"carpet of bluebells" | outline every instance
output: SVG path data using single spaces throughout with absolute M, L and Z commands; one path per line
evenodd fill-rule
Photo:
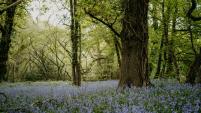
M 4 83 L 0 84 L 0 92 L 6 95 L 0 95 L 0 112 L 11 113 L 201 113 L 201 84 L 197 84 L 193 86 L 189 84 L 180 84 L 174 80 L 168 80 L 153 80 L 154 87 L 132 88 L 121 91 L 115 90 L 117 89 L 118 81 L 106 81 L 90 82 L 86 82 L 80 87 L 73 86 L 67 82 L 38 82 L 12 83 Z

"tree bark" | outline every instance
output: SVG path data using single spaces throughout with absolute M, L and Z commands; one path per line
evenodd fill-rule
M 114 35 L 114 39 L 113 37 L 114 41 L 115 49 L 117 57 L 118 65 L 120 69 L 121 66 L 121 58 L 120 53 L 121 51 L 118 45 L 118 39 L 116 35 Z
M 175 2 L 174 6 L 175 5 L 174 9 L 175 7 L 172 19 L 172 27 L 171 38 L 169 42 L 168 51 L 168 63 L 167 74 L 168 74 L 174 71 L 173 66 L 174 64 L 176 75 L 176 77 L 179 81 L 179 76 L 180 72 L 179 71 L 179 67 L 177 63 L 177 59 L 175 55 L 174 46 L 174 39 L 176 35 L 176 22 L 178 10 L 177 4 L 179 3 Z
M 161 42 L 160 46 L 158 59 L 157 68 L 155 76 L 155 78 L 161 77 L 164 73 L 166 66 L 166 61 L 167 59 L 166 54 L 167 56 L 166 52 L 166 49 L 163 47 L 167 45 L 168 41 L 168 22 L 166 21 L 170 20 L 166 18 L 168 17 L 164 14 L 166 13 L 165 10 L 165 0 L 163 0 L 162 3 L 162 29 L 163 29 L 162 33 Z M 163 67 L 161 68 L 162 65 Z M 162 58 L 163 56 L 163 60 Z M 162 64 L 163 62 L 163 65 Z
M 10 6 L 7 10 L 6 8 L 5 23 L 3 27 L 2 34 L 0 42 L 0 81 L 6 80 L 6 76 L 5 78 L 7 72 L 7 68 L 8 54 L 10 47 L 11 40 L 11 36 L 13 28 L 12 29 L 13 25 L 14 18 L 16 7 L 16 5 L 15 5 L 11 7 Z M 8 0 L 7 3 L 10 4 L 14 3 L 17 1 L 15 0 Z
M 187 17 L 188 17 L 194 21 L 200 21 L 201 19 L 201 17 L 197 17 L 192 15 L 193 11 L 196 9 L 197 5 L 197 4 L 196 0 L 191 0 L 191 4 L 192 4 L 191 8 L 189 9 L 187 13 Z
M 71 17 L 71 33 L 72 49 L 72 72 L 73 80 L 73 84 L 79 86 L 81 85 L 81 74 L 79 56 L 79 44 L 81 43 L 80 40 L 81 36 L 79 32 L 80 32 L 80 24 L 78 20 L 77 9 L 77 0 L 70 0 L 70 7 L 71 11 L 70 9 Z
M 122 7 L 124 11 L 124 15 L 122 25 L 121 39 L 122 43 L 122 51 L 121 68 L 121 72 L 119 84 L 119 87 L 128 87 L 135 86 L 139 87 L 148 85 L 149 81 L 148 76 L 148 53 L 147 49 L 148 45 L 148 25 L 147 20 L 148 6 L 149 0 L 122 0 Z
M 153 27 L 155 31 L 157 31 L 159 27 L 159 22 L 158 24 L 157 16 L 158 12 L 157 11 L 157 7 L 155 3 L 153 3 L 153 13 L 152 17 L 153 23 L 152 27 Z
M 191 44 L 192 52 L 193 50 L 195 57 L 197 53 L 194 45 L 193 36 L 192 27 L 192 23 L 190 19 L 188 22 L 189 23 L 188 28 L 189 36 Z
M 162 57 L 162 53 L 164 42 L 164 37 L 162 36 L 161 40 L 161 44 L 160 45 L 158 58 L 157 67 L 155 77 L 154 76 L 155 79 L 159 77 L 160 75 L 161 69 Z
M 165 12 L 165 0 L 163 0 L 163 9 L 162 13 L 163 17 L 163 28 L 164 44 L 164 55 L 163 53 L 164 60 L 162 69 L 161 74 L 162 77 L 165 73 L 167 73 L 169 67 L 170 71 L 172 67 L 172 54 L 169 50 L 169 44 L 170 46 L 169 40 L 169 36 L 168 32 L 169 34 L 169 30 L 170 14 L 170 5 L 171 5 L 169 1 L 168 0 L 167 9 Z
M 193 51 L 195 56 L 194 59 L 194 60 L 191 65 L 190 65 L 188 74 L 186 78 L 186 83 L 194 84 L 195 82 L 196 77 L 200 76 L 201 73 L 198 72 L 201 72 L 201 71 L 199 71 L 201 64 L 201 47 L 200 49 L 200 53 L 198 54 L 195 48 L 193 39 L 193 35 L 192 28 L 191 29 L 192 25 L 191 20 L 189 20 L 188 33 L 189 31 L 189 39 L 190 37 L 192 51 Z
M 178 2 L 176 2 L 175 5 L 175 9 L 172 21 L 172 34 L 171 38 L 172 36 L 170 48 L 171 51 L 168 52 L 171 52 L 172 50 L 172 57 L 171 55 L 173 63 L 175 68 L 176 76 L 177 80 L 180 81 L 180 73 L 179 66 L 177 62 L 177 56 L 176 58 L 174 47 L 173 48 L 174 43 L 174 39 L 173 39 L 176 35 L 176 22 L 178 10 Z M 170 71 L 172 71 L 171 69 Z
M 201 73 L 198 73 L 201 71 L 199 71 L 201 64 L 201 47 L 200 50 L 199 54 L 195 55 L 195 58 L 193 62 L 189 68 L 189 71 L 187 76 L 186 83 L 194 84 L 195 82 L 196 77 L 200 76 Z

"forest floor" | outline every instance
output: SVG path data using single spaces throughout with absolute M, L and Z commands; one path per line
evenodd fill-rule
M 77 113 L 201 113 L 201 84 L 197 84 L 193 86 L 188 84 L 181 84 L 173 80 L 170 79 L 166 80 L 153 80 L 154 87 L 133 88 L 129 89 L 119 92 L 117 90 L 118 81 L 106 81 L 88 82 L 84 82 L 81 87 L 72 86 L 70 82 L 61 81 L 57 82 L 52 81 L 46 82 L 33 82 L 11 83 L 4 83 L 0 84 L 0 112 L 13 113 Z

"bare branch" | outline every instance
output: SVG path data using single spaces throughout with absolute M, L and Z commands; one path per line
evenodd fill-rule
M 114 21 L 113 21 L 111 25 L 113 26 L 116 22 L 118 18 L 119 14 L 118 16 L 116 16 Z
M 114 21 L 115 22 L 109 23 L 107 23 L 101 19 L 95 16 L 89 12 L 85 9 L 84 8 L 85 13 L 91 17 L 92 18 L 100 22 L 109 28 L 114 34 L 114 35 L 118 36 L 116 37 L 114 37 L 115 42 L 117 45 L 117 46 L 121 52 L 121 46 L 118 40 L 118 37 L 121 38 L 121 37 L 120 33 L 117 32 L 113 27 L 113 26 L 117 20 L 118 16 L 117 15 Z
M 91 17 L 92 18 L 100 22 L 109 28 L 113 33 L 119 37 L 121 37 L 120 33 L 119 33 L 113 28 L 113 24 L 107 23 L 101 19 L 95 16 L 89 12 L 85 9 L 84 8 L 85 13 Z
M 72 54 L 71 56 L 72 53 L 64 46 L 66 45 L 63 45 L 59 40 L 58 42 L 62 48 L 66 51 L 71 58 L 72 58 Z
M 5 11 L 12 7 L 13 7 L 21 3 L 22 0 L 19 0 L 9 5 L 2 9 L 0 9 L 0 15 Z

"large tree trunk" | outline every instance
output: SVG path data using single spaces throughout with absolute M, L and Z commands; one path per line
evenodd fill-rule
M 201 72 L 201 71 L 199 71 L 201 65 L 201 47 L 200 49 L 200 53 L 198 54 L 195 48 L 193 39 L 192 24 L 190 19 L 189 22 L 188 30 L 189 34 L 189 39 L 190 37 L 192 51 L 193 51 L 195 56 L 194 60 L 191 65 L 190 65 L 188 74 L 186 79 L 186 83 L 194 84 L 195 82 L 196 77 L 201 75 L 200 74 L 199 72 Z
M 191 4 L 192 4 L 191 8 L 189 9 L 187 13 L 187 17 L 188 17 L 194 21 L 200 21 L 201 20 L 201 16 L 199 17 L 195 17 L 197 16 L 192 15 L 193 11 L 197 8 L 197 4 L 196 0 L 191 0 Z
M 189 68 L 189 71 L 187 76 L 186 83 L 194 84 L 195 82 L 196 77 L 199 77 L 201 73 L 200 72 L 199 70 L 201 65 L 201 47 L 200 50 L 199 54 L 197 54 L 196 53 L 195 58 L 193 62 Z
M 192 26 L 191 20 L 189 20 L 188 33 L 189 31 L 190 38 L 192 49 L 195 55 L 195 57 L 193 62 L 189 68 L 189 71 L 187 76 L 186 83 L 194 84 L 196 81 L 196 77 L 198 78 L 198 82 L 201 83 L 201 48 L 200 46 L 200 51 L 198 55 L 194 46 L 193 38 L 193 34 L 191 26 Z M 187 14 L 187 18 L 188 17 L 194 21 L 200 21 L 201 19 L 201 17 L 196 17 L 192 15 L 192 12 L 196 9 L 197 5 L 196 0 L 191 0 L 192 5 Z
M 122 35 L 121 39 L 122 43 L 122 53 L 121 68 L 121 72 L 119 84 L 119 87 L 128 87 L 135 86 L 139 87 L 147 85 L 149 83 L 148 74 L 148 53 L 147 49 L 148 43 L 148 25 L 147 20 L 148 6 L 149 0 L 122 0 L 123 10 L 124 8 L 125 13 L 123 18 Z
M 0 81 L 5 80 L 6 80 L 6 76 L 5 78 L 7 72 L 7 68 L 8 54 L 10 46 L 11 40 L 11 36 L 13 28 L 12 29 L 13 25 L 14 18 L 16 6 L 14 6 L 6 10 L 6 13 L 5 24 L 2 31 L 2 34 L 0 42 Z M 11 4 L 17 1 L 15 0 L 8 0 L 7 3 L 9 4 Z
M 72 72 L 73 80 L 73 84 L 79 86 L 81 85 L 81 76 L 80 63 L 79 59 L 80 59 L 79 54 L 80 52 L 79 53 L 79 48 L 81 41 L 80 43 L 81 39 L 80 41 L 81 36 L 79 32 L 80 32 L 80 26 L 77 16 L 78 18 L 77 11 L 77 0 L 70 0 L 71 17 L 71 33 L 72 49 Z

